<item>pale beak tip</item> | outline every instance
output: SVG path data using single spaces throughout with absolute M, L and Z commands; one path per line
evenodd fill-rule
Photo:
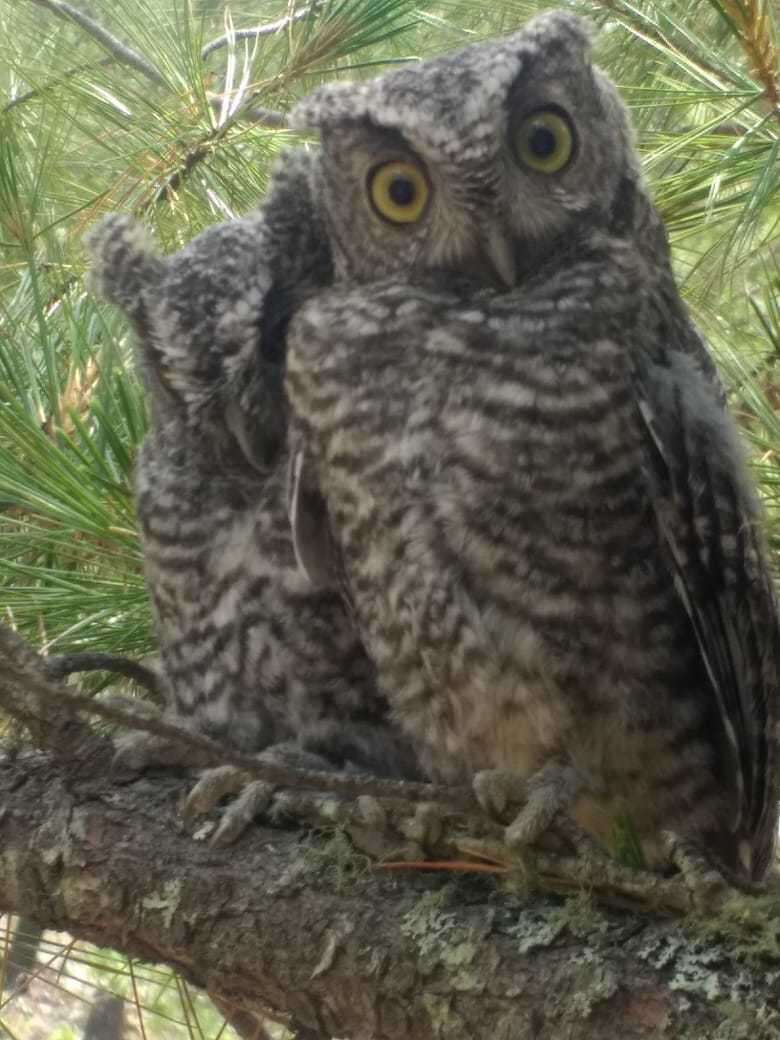
M 485 242 L 485 254 L 492 270 L 504 288 L 509 289 L 515 287 L 517 274 L 514 253 L 510 239 L 505 233 L 503 228 L 494 225 L 490 231 Z

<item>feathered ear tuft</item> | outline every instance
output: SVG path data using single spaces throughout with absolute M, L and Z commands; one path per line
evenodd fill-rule
M 123 310 L 135 322 L 141 319 L 144 305 L 143 294 L 148 287 L 158 285 L 164 269 L 164 262 L 146 228 L 132 217 L 121 214 L 110 214 L 88 233 L 85 243 L 92 262 L 92 268 L 88 277 L 89 286 L 94 293 Z
M 516 34 L 516 38 L 526 43 L 534 44 L 541 49 L 552 49 L 569 54 L 576 62 L 589 63 L 591 59 L 592 44 L 595 33 L 595 26 L 585 19 L 575 14 L 559 10 L 553 10 L 534 17 Z
M 353 122 L 365 118 L 368 113 L 368 95 L 376 81 L 371 81 L 367 84 L 343 83 L 325 85 L 316 89 L 293 108 L 290 114 L 290 128 L 301 130 L 319 130 L 346 122 Z

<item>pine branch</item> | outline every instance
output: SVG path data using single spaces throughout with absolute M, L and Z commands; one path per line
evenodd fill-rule
M 715 0 L 715 4 L 727 20 L 742 46 L 748 59 L 750 74 L 762 87 L 765 96 L 776 118 L 780 121 L 780 76 L 778 72 L 778 53 L 773 43 L 770 25 L 769 15 L 761 0 Z
M 85 62 L 64 71 L 61 75 L 39 87 L 31 89 L 13 98 L 1 108 L 0 112 L 4 113 L 55 90 L 64 83 L 82 73 L 98 68 L 105 68 L 115 63 L 116 59 L 112 57 L 106 57 L 97 62 Z
M 47 673 L 51 679 L 62 679 L 73 674 L 96 671 L 105 671 L 121 675 L 142 686 L 150 692 L 157 703 L 163 703 L 163 689 L 159 677 L 152 669 L 137 661 L 114 654 L 91 652 L 60 655 L 48 655 L 44 660 Z
M 77 24 L 87 32 L 102 46 L 109 51 L 109 56 L 97 63 L 84 63 L 67 70 L 50 83 L 27 92 L 11 100 L 1 111 L 6 112 L 43 94 L 79 74 L 94 68 L 105 67 L 117 62 L 132 67 L 158 86 L 169 87 L 164 77 L 152 63 L 122 42 L 97 22 L 64 0 L 29 0 Z M 232 44 L 234 40 L 255 39 L 275 34 L 310 15 L 319 6 L 319 2 L 308 5 L 299 11 L 278 20 L 251 28 L 239 29 L 223 34 L 203 46 L 200 57 L 204 61 L 213 53 Z M 243 121 L 264 125 L 273 128 L 287 128 L 287 121 L 284 114 L 270 109 L 255 107 L 241 117 Z M 166 185 L 166 191 L 175 189 L 175 185 Z
M 593 0 L 595 6 L 614 15 L 640 39 L 651 42 L 658 49 L 667 54 L 681 55 L 686 61 L 704 70 L 719 83 L 725 83 L 723 68 L 716 65 L 706 59 L 705 55 L 691 47 L 689 42 L 678 39 L 671 40 L 656 23 L 634 4 L 623 0 Z M 716 5 L 720 0 L 709 0 Z
M 133 68 L 152 82 L 166 87 L 166 80 L 157 68 L 134 50 L 123 43 L 97 22 L 64 0 L 30 0 L 34 4 L 46 8 L 59 16 L 70 20 L 77 24 L 91 36 L 118 62 Z

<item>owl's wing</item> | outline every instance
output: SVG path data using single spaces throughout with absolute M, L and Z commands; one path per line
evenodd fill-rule
M 647 466 L 655 512 L 674 575 L 676 588 L 690 618 L 720 710 L 740 792 L 740 812 L 734 830 L 749 837 L 757 858 L 752 869 L 759 875 L 773 848 L 776 824 L 773 755 L 780 643 L 776 600 L 759 529 L 759 509 L 748 480 L 736 430 L 715 389 L 703 375 L 694 358 L 679 352 L 669 355 L 667 364 L 639 364 L 635 375 L 638 409 L 645 435 Z

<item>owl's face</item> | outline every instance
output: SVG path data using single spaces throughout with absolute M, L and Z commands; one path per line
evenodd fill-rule
M 552 250 L 591 227 L 608 227 L 626 183 L 637 184 L 639 177 L 624 108 L 612 84 L 591 64 L 589 37 L 584 23 L 573 16 L 554 12 L 533 20 L 522 31 L 498 41 L 475 45 L 454 54 L 397 70 L 368 83 L 330 85 L 317 90 L 293 111 L 296 126 L 320 129 L 322 144 L 321 187 L 339 277 L 362 282 L 400 273 L 405 279 L 435 269 L 510 287 L 536 268 Z

